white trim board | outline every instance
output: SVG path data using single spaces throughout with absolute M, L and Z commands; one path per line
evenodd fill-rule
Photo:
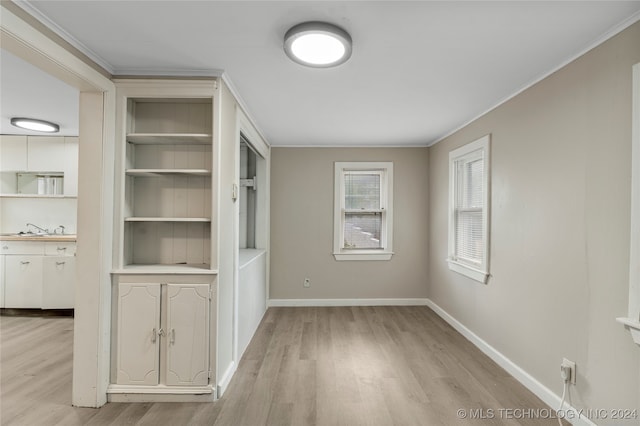
M 430 308 L 457 331 L 477 347 L 490 358 L 549 406 L 554 410 L 557 410 L 561 401 L 561 397 L 557 395 L 516 364 L 485 341 L 431 300 L 427 299 L 426 305 Z M 562 409 L 567 413 L 567 421 L 574 425 L 585 426 L 595 426 L 597 425 L 581 414 L 579 410 L 565 402 Z
M 269 299 L 267 303 L 268 307 L 329 307 L 352 306 L 424 306 L 428 305 L 429 300 L 425 298 L 375 298 L 371 299 Z
M 234 374 L 237 369 L 237 364 L 233 361 L 231 361 L 226 370 L 218 382 L 216 393 L 216 399 L 221 398 L 226 390 Z

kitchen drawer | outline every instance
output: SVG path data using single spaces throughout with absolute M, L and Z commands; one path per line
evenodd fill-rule
M 76 243 L 70 242 L 45 242 L 45 255 L 50 256 L 75 256 L 76 252 Z
M 11 255 L 45 255 L 45 243 L 40 241 L 2 241 L 0 244 L 1 249 L 0 254 Z

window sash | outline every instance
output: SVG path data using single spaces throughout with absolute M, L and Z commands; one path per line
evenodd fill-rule
M 342 235 L 341 244 L 341 250 L 380 250 L 385 248 L 386 242 L 386 217 L 385 213 L 386 199 L 386 174 L 384 169 L 355 169 L 344 168 L 341 174 L 341 231 Z M 350 185 L 357 185 L 358 177 L 373 176 L 377 177 L 377 183 L 364 189 L 369 189 L 369 194 L 355 194 L 349 192 Z M 371 215 L 380 219 L 374 224 L 361 221 L 361 227 L 348 223 L 348 217 L 365 216 Z M 349 198 L 360 195 L 364 197 L 369 196 L 366 208 L 346 208 L 347 204 L 353 207 L 353 203 L 349 203 Z M 352 175 L 357 179 L 351 179 Z M 362 179 L 360 183 L 366 183 Z
M 342 227 L 344 235 L 342 248 L 346 250 L 361 250 L 366 249 L 379 250 L 384 248 L 383 243 L 383 231 L 385 223 L 385 218 L 384 211 L 343 211 L 343 223 Z
M 489 135 L 450 152 L 450 207 L 449 240 L 449 265 L 452 270 L 459 272 L 479 281 L 485 282 L 488 275 L 489 239 L 488 205 L 489 177 Z
M 337 260 L 389 260 L 391 255 L 390 227 L 391 211 L 386 207 L 391 205 L 392 162 L 352 162 L 346 163 L 336 162 L 335 166 L 334 245 L 334 254 Z

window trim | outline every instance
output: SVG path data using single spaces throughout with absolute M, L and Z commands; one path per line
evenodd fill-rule
M 490 135 L 486 135 L 478 139 L 454 150 L 449 153 L 449 203 L 448 236 L 449 240 L 447 261 L 449 269 L 481 283 L 486 284 L 489 276 L 490 224 Z M 483 158 L 484 175 L 483 226 L 483 234 L 484 246 L 482 262 L 478 266 L 460 261 L 456 257 L 456 218 L 457 196 L 457 180 L 458 176 L 456 163 L 477 153 L 479 150 Z
M 334 167 L 334 230 L 333 253 L 335 259 L 339 261 L 350 260 L 390 260 L 393 254 L 392 246 L 393 238 L 393 162 L 335 162 Z M 347 249 L 343 248 L 344 236 L 344 220 L 345 216 L 344 195 L 344 171 L 382 171 L 381 178 L 381 206 L 384 210 L 383 214 L 381 234 L 381 249 Z

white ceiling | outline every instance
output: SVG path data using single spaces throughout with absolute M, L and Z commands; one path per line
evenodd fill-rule
M 230 78 L 246 109 L 269 142 L 275 146 L 393 146 L 430 145 L 525 88 L 640 18 L 640 1 L 339 1 L 43 1 L 16 2 L 80 48 L 113 74 L 214 75 L 222 69 Z M 348 62 L 334 69 L 310 69 L 289 61 L 283 51 L 283 35 L 292 25 L 311 20 L 327 21 L 347 29 L 353 40 L 353 54 Z M 2 76 L 3 108 L 7 83 Z M 18 74 L 14 84 L 24 86 Z

